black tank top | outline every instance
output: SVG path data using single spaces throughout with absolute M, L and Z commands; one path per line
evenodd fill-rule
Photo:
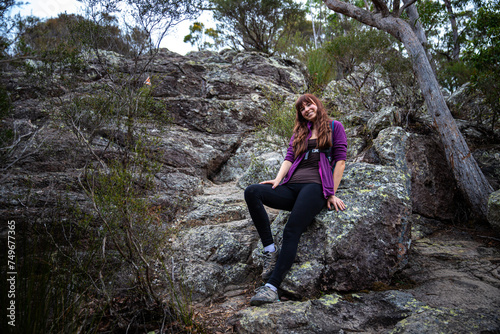
M 321 178 L 319 173 L 319 169 L 320 153 L 310 151 L 306 159 L 305 157 L 299 164 L 297 168 L 294 172 L 288 183 L 316 183 L 321 184 Z M 316 138 L 308 140 L 308 145 L 307 150 L 311 150 L 316 148 L 317 142 Z

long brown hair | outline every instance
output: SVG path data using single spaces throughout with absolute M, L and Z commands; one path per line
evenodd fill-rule
M 296 112 L 296 117 L 294 129 L 294 136 L 293 146 L 295 157 L 297 157 L 307 150 L 307 140 L 306 140 L 309 130 L 307 126 L 308 122 L 303 116 L 301 111 L 303 110 L 305 103 L 311 102 L 317 106 L 317 118 L 314 124 L 318 126 L 318 139 L 316 148 L 323 149 L 327 149 L 332 146 L 331 135 L 330 119 L 321 101 L 315 96 L 311 94 L 304 94 L 298 98 L 295 104 Z

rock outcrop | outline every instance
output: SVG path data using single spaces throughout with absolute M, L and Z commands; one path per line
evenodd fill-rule
M 294 99 L 296 92 L 305 92 L 307 80 L 302 64 L 256 53 L 202 52 L 182 56 L 163 50 L 148 68 L 155 99 L 164 103 L 172 124 L 150 121 L 139 125 L 154 141 L 154 159 L 163 165 L 154 178 L 158 186 L 153 200 L 163 206 L 180 207 L 168 223 L 180 232 L 169 241 L 168 269 L 174 279 L 191 288 L 193 301 L 200 309 L 209 308 L 211 312 L 229 313 L 227 325 L 241 333 L 343 333 L 351 331 L 369 333 L 494 333 L 500 331 L 500 252 L 493 242 L 498 237 L 459 229 L 446 224 L 465 220 L 467 216 L 433 127 L 419 104 L 414 109 L 420 112 L 416 120 L 402 119 L 408 113 L 394 102 L 381 74 L 375 73 L 359 91 L 353 93 L 351 83 L 366 75 L 355 74 L 348 79 L 330 83 L 322 98 L 339 112 L 338 120 L 345 124 L 349 145 L 348 163 L 338 193 L 348 207 L 344 212 L 322 211 L 302 236 L 296 260 L 281 287 L 282 303 L 250 308 L 248 302 L 253 289 L 259 284 L 262 247 L 243 200 L 243 190 L 247 185 L 274 177 L 284 156 L 283 147 L 259 145 L 254 133 L 257 125 L 263 124 L 272 98 Z M 103 160 L 113 156 L 108 128 L 98 130 L 90 143 L 83 143 L 56 118 L 49 117 L 51 105 L 40 101 L 17 79 L 22 73 L 3 76 L 4 85 L 16 93 L 13 115 L 3 123 L 31 140 L 21 140 L 9 160 L 0 191 L 0 211 L 6 219 L 27 220 L 44 217 L 41 213 L 60 204 L 62 199 L 84 207 L 89 203 L 78 184 L 83 167 L 96 162 L 87 145 Z M 63 87 L 54 92 L 62 101 L 91 92 L 94 87 L 107 82 L 96 68 L 86 71 L 86 81 L 71 94 Z M 483 160 L 481 165 L 494 184 L 497 173 L 498 143 L 475 151 Z M 275 239 L 279 244 L 288 213 L 269 209 Z M 133 72 L 133 64 L 119 55 L 109 55 L 111 63 L 124 75 Z M 477 136 L 483 136 L 468 121 L 460 124 L 477 145 Z M 496 197 L 492 195 L 491 222 L 497 219 Z M 453 94 L 452 101 L 463 101 Z

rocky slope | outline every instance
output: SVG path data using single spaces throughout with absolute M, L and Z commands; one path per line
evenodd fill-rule
M 276 305 L 249 308 L 248 301 L 254 288 L 259 285 L 261 244 L 249 218 L 243 198 L 244 185 L 274 176 L 283 156 L 280 147 L 260 145 L 254 134 L 257 125 L 264 123 L 271 99 L 293 100 L 308 88 L 304 69 L 299 63 L 254 53 L 237 53 L 232 51 L 195 53 L 183 57 L 163 50 L 144 75 L 153 78 L 155 98 L 164 103 L 174 123 L 149 122 L 143 126 L 156 141 L 162 169 L 155 175 L 159 186 L 156 201 L 169 207 L 184 201 L 184 209 L 176 213 L 174 224 L 181 231 L 169 244 L 174 254 L 171 270 L 192 289 L 197 316 L 214 332 L 236 331 L 242 333 L 343 333 L 351 331 L 366 333 L 498 333 L 500 329 L 500 254 L 497 234 L 487 226 L 463 228 L 449 223 L 463 221 L 467 214 L 448 167 L 434 129 L 422 107 L 410 124 L 401 120 L 406 111 L 393 105 L 390 90 L 376 90 L 380 96 L 373 96 L 371 87 L 382 85 L 383 77 L 374 74 L 366 86 L 367 94 L 351 94 L 348 80 L 332 82 L 323 95 L 326 104 L 337 111 L 336 117 L 346 126 L 349 142 L 348 163 L 339 193 L 349 208 L 341 213 L 322 211 L 302 238 L 297 259 L 282 286 L 282 302 Z M 16 92 L 13 115 L 3 122 L 21 135 L 19 145 L 6 163 L 0 194 L 0 211 L 9 219 L 33 221 L 64 200 L 84 206 L 88 204 L 78 185 L 82 168 L 94 159 L 82 143 L 50 115 L 49 104 L 26 93 L 37 88 L 23 86 L 22 74 L 11 72 L 1 78 L 11 92 Z M 485 136 L 480 129 L 463 120 L 461 129 L 475 150 L 474 154 L 494 187 L 498 189 L 500 159 L 498 142 L 484 145 Z M 103 132 L 96 135 L 90 144 L 97 155 L 107 156 L 110 138 Z M 274 219 L 273 229 L 278 241 L 287 213 L 269 210 Z M 95 77 L 79 86 L 76 92 L 84 92 L 107 79 Z M 114 61 L 126 74 L 132 66 L 127 60 L 118 57 Z M 57 93 L 62 101 L 75 95 L 63 88 Z M 376 105 L 377 112 L 362 107 Z M 453 95 L 450 102 L 463 100 Z

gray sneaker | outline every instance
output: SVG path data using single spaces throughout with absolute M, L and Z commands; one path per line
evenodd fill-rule
M 258 306 L 266 303 L 270 303 L 279 302 L 278 293 L 274 291 L 270 288 L 267 286 L 261 286 L 255 290 L 256 294 L 251 298 L 250 303 L 251 306 Z
M 266 281 L 270 278 L 273 271 L 275 267 L 279 254 L 279 250 L 280 249 L 276 248 L 276 251 L 271 253 L 272 252 L 265 252 L 263 253 L 264 257 L 264 262 L 262 274 L 261 276 L 264 281 Z

